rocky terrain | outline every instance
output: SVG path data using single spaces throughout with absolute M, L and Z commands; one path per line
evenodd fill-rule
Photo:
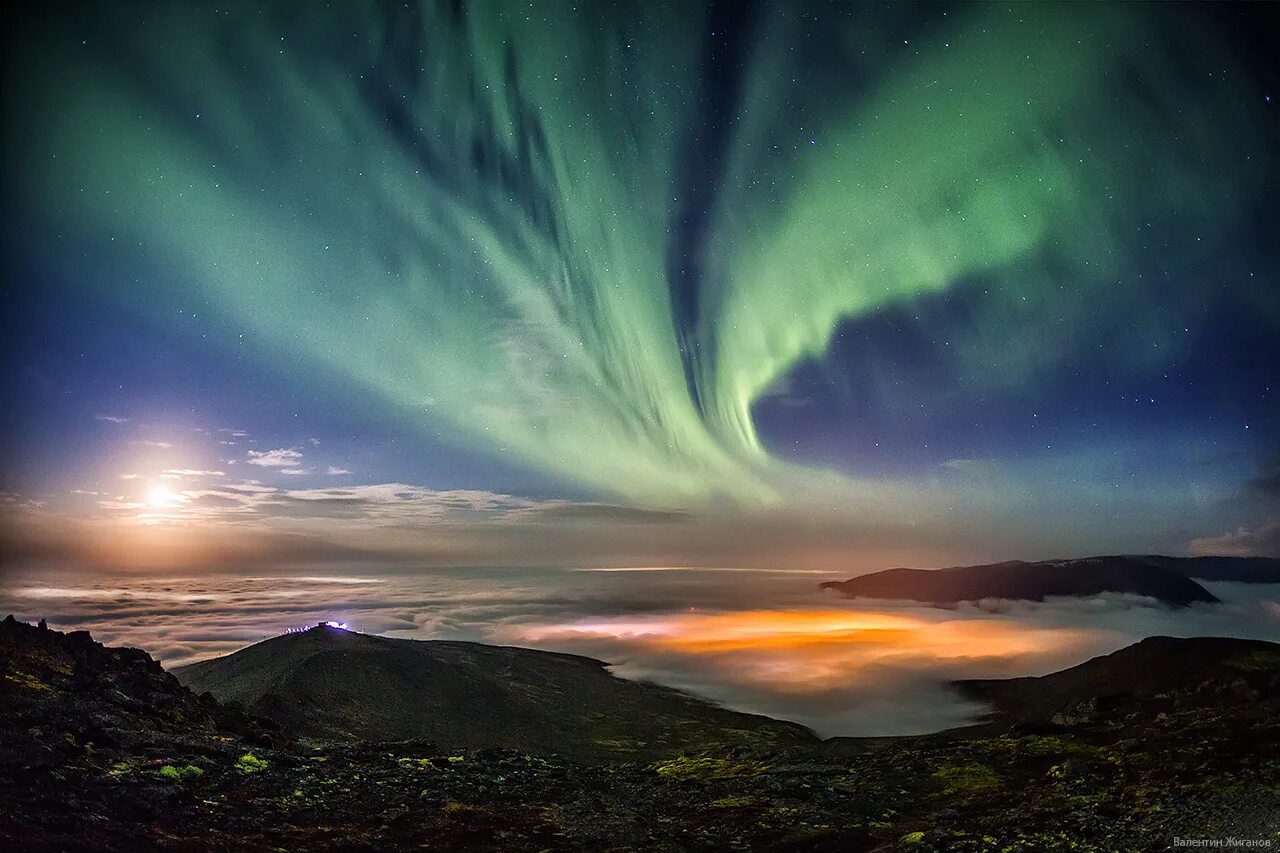
M 1182 566 L 1178 558 L 1158 557 L 1105 556 L 1079 559 L 1035 562 L 1009 561 L 993 564 L 932 569 L 895 568 L 840 581 L 822 583 L 821 587 L 837 591 L 846 597 L 909 600 L 940 606 L 953 606 L 963 602 L 993 598 L 1000 599 L 1041 601 L 1050 596 L 1091 596 L 1106 592 L 1146 596 L 1168 605 L 1182 607 L 1197 602 L 1217 602 L 1216 597 L 1186 573 L 1193 565 Z M 1216 564 L 1204 566 L 1204 570 L 1226 575 L 1267 577 L 1257 561 L 1233 574 L 1221 557 Z
M 12 850 L 609 850 L 1142 851 L 1168 848 L 1172 839 L 1231 835 L 1280 843 L 1280 645 L 1208 644 L 1201 640 L 1162 641 L 1141 652 L 1143 667 L 1167 658 L 1200 660 L 1179 678 L 1172 663 L 1161 664 L 1170 677 L 1132 690 L 1101 682 L 1111 664 L 1072 681 L 1062 698 L 1073 708 L 1087 690 L 1131 697 L 1127 703 L 1096 702 L 1090 714 L 1022 722 L 1006 706 L 1004 730 L 878 740 L 841 739 L 813 745 L 735 744 L 652 761 L 588 762 L 518 750 L 447 749 L 428 741 L 313 741 L 189 691 L 140 650 L 103 648 L 83 632 L 66 634 L 7 620 L 0 627 L 0 843 Z

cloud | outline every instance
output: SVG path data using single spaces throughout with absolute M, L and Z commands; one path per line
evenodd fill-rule
M 125 417 L 102 414 L 96 414 L 94 417 L 95 420 L 115 424 L 123 424 L 128 423 L 129 419 Z
M 351 471 L 347 469 L 334 466 L 328 466 L 325 473 L 330 476 L 334 476 L 347 475 L 351 473 Z
M 127 500 L 122 496 L 115 496 L 113 499 L 101 500 L 97 502 L 98 506 L 105 510 L 114 511 L 132 511 L 144 508 L 147 504 L 140 502 Z
M 1240 556 L 1280 556 L 1280 519 L 1276 519 L 1252 528 L 1241 527 L 1234 531 L 1229 531 L 1215 537 L 1203 537 L 1194 539 L 1191 544 L 1191 551 L 1197 555 Z
M 232 491 L 247 494 L 265 494 L 279 491 L 276 487 L 266 485 L 256 480 L 242 481 L 244 482 L 223 484 L 222 488 Z
M 264 515 L 295 518 L 363 519 L 371 521 L 394 522 L 413 528 L 444 521 L 493 520 L 537 509 L 548 503 L 510 495 L 479 490 L 438 490 L 402 483 L 386 483 L 344 487 L 280 490 L 264 497 L 257 506 Z
M 215 490 L 205 490 L 201 491 L 184 493 L 188 500 L 188 508 L 195 510 L 203 510 L 236 509 L 248 511 L 252 511 L 251 500 L 245 495 L 233 492 L 223 492 Z
M 248 464 L 271 468 L 296 468 L 304 455 L 298 450 L 286 448 L 279 448 L 266 451 L 248 450 L 247 455 Z
M 224 477 L 226 472 L 214 470 L 186 469 L 168 469 L 162 472 L 162 476 L 170 478 L 203 477 Z
M 659 524 L 682 523 L 690 521 L 693 517 L 689 511 L 653 509 L 602 503 L 582 503 L 558 502 L 536 508 L 540 517 L 547 520 L 575 520 L 590 522 L 653 523 Z
M 174 447 L 173 443 L 164 441 L 148 440 L 140 440 L 129 442 L 132 444 L 164 449 L 168 449 Z

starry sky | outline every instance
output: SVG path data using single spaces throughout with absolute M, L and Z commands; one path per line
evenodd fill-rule
M 1280 554 L 1280 169 L 1278 6 L 516 2 L 410 4 L 25 4 L 6 31 L 1 529 L 9 565 L 238 568 L 280 564 L 746 566 L 843 570 L 1125 552 Z

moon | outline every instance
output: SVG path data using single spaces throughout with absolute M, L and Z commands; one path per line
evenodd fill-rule
M 158 485 L 151 488 L 146 497 L 146 503 L 150 508 L 157 509 L 164 509 L 173 507 L 177 501 L 176 495 L 169 489 L 163 486 Z

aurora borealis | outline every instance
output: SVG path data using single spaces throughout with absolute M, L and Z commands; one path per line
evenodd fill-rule
M 1277 546 L 1277 176 L 1276 66 L 1265 56 L 1275 8 L 1126 5 L 592 4 L 498 2 L 306 5 L 113 4 L 26 9 L 9 37 L 6 80 L 6 271 L 11 366 L 4 491 L 40 534 L 12 534 L 39 556 L 65 523 L 94 533 L 142 516 L 148 527 L 198 526 L 211 542 L 258 520 L 276 544 L 249 552 L 433 562 L 840 565 L 849 560 L 1062 556 L 1106 550 L 1273 552 Z

